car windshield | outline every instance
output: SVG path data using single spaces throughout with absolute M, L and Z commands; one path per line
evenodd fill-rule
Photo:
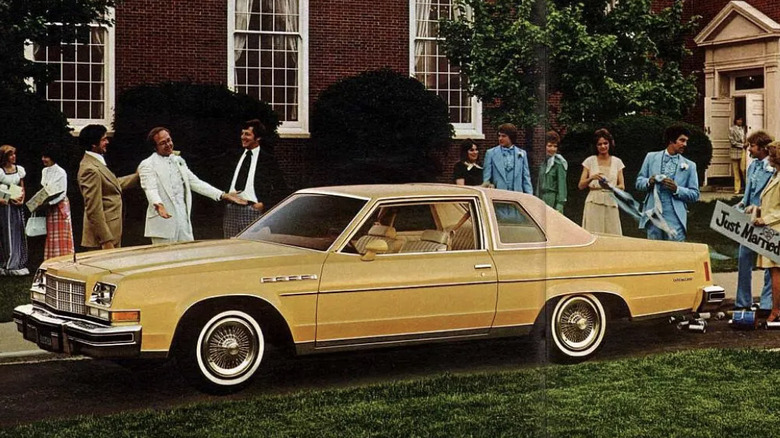
M 237 237 L 241 239 L 271 242 L 318 250 L 327 250 L 367 202 L 364 200 L 341 196 L 317 194 L 295 194 L 281 205 L 273 209 L 253 224 Z

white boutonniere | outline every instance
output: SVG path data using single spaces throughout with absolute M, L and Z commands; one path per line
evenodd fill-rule
M 764 170 L 767 172 L 774 172 L 775 169 L 768 163 L 765 163 Z
M 680 169 L 683 170 L 687 170 L 689 166 L 688 166 L 687 162 L 682 162 L 680 166 Z

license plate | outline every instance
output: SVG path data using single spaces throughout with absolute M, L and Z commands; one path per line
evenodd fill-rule
M 52 348 L 52 339 L 50 331 L 45 333 L 39 333 L 38 342 L 39 345 L 44 346 L 50 348 Z

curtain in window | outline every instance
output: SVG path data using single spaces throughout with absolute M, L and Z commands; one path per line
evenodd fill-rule
M 421 74 L 425 72 L 431 72 L 433 67 L 431 54 L 436 42 L 419 38 L 430 38 L 431 27 L 430 16 L 432 12 L 431 0 L 417 0 L 415 7 L 415 72 L 418 79 L 425 84 L 426 88 L 432 88 L 435 84 L 435 76 L 430 74 Z
M 274 13 L 281 17 L 280 22 L 276 30 L 291 33 L 295 33 L 297 35 L 285 35 L 274 38 L 274 51 L 280 50 L 286 51 L 285 55 L 288 69 L 294 68 L 297 71 L 294 77 L 286 80 L 286 95 L 285 102 L 289 111 L 287 120 L 297 120 L 298 96 L 299 92 L 298 81 L 298 70 L 299 32 L 299 0 L 265 0 L 274 2 Z
M 253 6 L 253 0 L 235 0 L 235 19 L 234 42 L 234 55 L 236 63 L 241 57 L 246 46 L 247 35 L 241 31 L 249 31 L 250 13 Z
M 105 65 L 105 36 L 106 30 L 100 27 L 91 27 L 91 34 L 92 48 L 96 49 L 97 52 L 100 57 L 100 64 Z M 99 96 L 92 96 L 93 101 L 95 99 L 104 100 L 104 93 L 105 85 L 99 87 Z M 102 67 L 99 71 L 99 78 L 92 78 L 93 81 L 98 80 L 102 83 L 104 79 L 103 71 Z M 92 60 L 93 64 L 96 60 Z

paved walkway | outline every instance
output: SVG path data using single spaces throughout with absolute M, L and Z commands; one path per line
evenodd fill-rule
M 24 340 L 13 322 L 0 323 L 0 359 L 27 358 L 42 355 L 51 355 L 53 354 L 39 349 L 34 343 Z M 735 298 L 737 278 L 736 272 L 730 272 L 728 273 L 715 273 L 713 276 L 713 283 L 722 286 L 726 291 L 726 297 L 731 299 Z M 753 292 L 760 291 L 763 285 L 763 271 L 758 270 L 753 273 Z

